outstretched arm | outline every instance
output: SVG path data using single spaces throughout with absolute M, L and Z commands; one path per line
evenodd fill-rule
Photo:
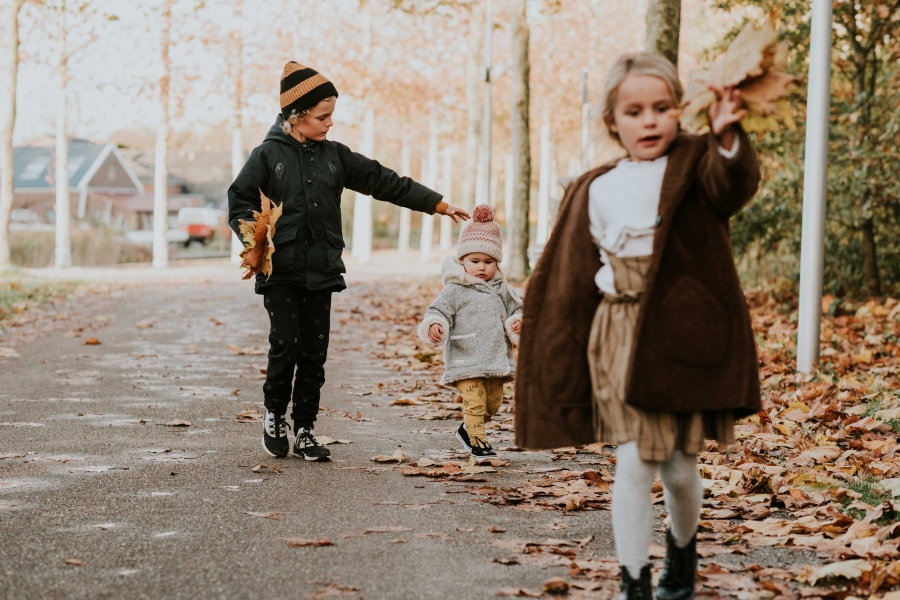
M 345 170 L 345 186 L 354 191 L 371 196 L 377 200 L 390 202 L 396 205 L 429 214 L 441 214 L 449 216 L 455 221 L 468 219 L 468 213 L 443 201 L 440 194 L 409 178 L 400 175 L 376 161 L 354 152 L 342 144 L 336 144 Z

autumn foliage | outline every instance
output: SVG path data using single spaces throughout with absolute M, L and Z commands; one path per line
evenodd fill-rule
M 275 225 L 282 213 L 282 205 L 276 205 L 260 191 L 261 201 L 261 212 L 253 211 L 254 221 L 240 221 L 241 236 L 245 245 L 244 250 L 239 254 L 242 259 L 241 268 L 245 270 L 244 279 L 249 279 L 257 273 L 262 273 L 268 278 L 272 272 L 272 256 L 275 251 L 273 240 L 275 233 Z

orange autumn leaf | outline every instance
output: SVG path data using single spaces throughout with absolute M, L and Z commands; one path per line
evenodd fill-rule
M 245 272 L 243 279 L 248 279 L 257 273 L 262 273 L 268 278 L 272 272 L 272 256 L 275 251 L 273 240 L 275 233 L 275 225 L 282 212 L 282 205 L 277 206 L 260 191 L 261 201 L 261 212 L 253 211 L 254 221 L 240 221 L 240 229 L 244 244 L 244 248 L 240 254 L 242 260 L 241 267 Z
M 708 86 L 724 87 L 733 85 L 740 90 L 747 112 L 741 124 L 746 132 L 759 132 L 776 129 L 780 119 L 790 130 L 795 128 L 792 111 L 787 98 L 793 89 L 796 81 L 794 76 L 780 72 L 787 64 L 787 44 L 778 42 L 778 34 L 771 22 L 766 22 L 760 29 L 748 24 L 731 43 L 725 53 L 708 70 L 695 71 L 691 73 L 682 103 L 681 122 L 689 130 L 698 132 L 708 127 L 708 108 L 717 101 L 716 93 Z

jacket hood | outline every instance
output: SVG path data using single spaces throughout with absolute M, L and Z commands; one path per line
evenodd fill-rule
M 301 143 L 289 135 L 284 134 L 281 128 L 283 122 L 283 118 L 281 114 L 278 114 L 274 124 L 269 130 L 266 135 L 264 141 L 275 141 L 287 144 L 296 147 L 300 147 Z
M 493 279 L 486 281 L 470 275 L 465 270 L 463 266 L 456 257 L 451 254 L 445 257 L 441 270 L 443 284 L 454 283 L 472 286 L 480 284 L 490 285 L 505 281 L 505 277 L 502 272 L 498 263 L 496 273 Z

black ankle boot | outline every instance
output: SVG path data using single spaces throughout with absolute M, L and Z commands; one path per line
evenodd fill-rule
M 638 579 L 633 579 L 625 566 L 621 567 L 621 600 L 653 600 L 651 588 L 651 578 L 650 565 L 648 564 L 642 568 Z
M 698 560 L 696 546 L 696 534 L 685 547 L 679 548 L 676 544 L 670 530 L 666 533 L 667 551 L 663 571 L 656 590 L 656 600 L 693 600 L 695 593 L 695 584 Z

